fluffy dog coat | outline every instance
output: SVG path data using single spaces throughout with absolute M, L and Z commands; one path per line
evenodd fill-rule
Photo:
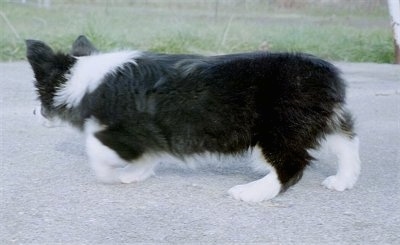
M 86 38 L 80 36 L 75 43 L 71 54 L 54 53 L 44 42 L 27 40 L 27 56 L 35 75 L 37 92 L 42 105 L 41 114 L 49 119 L 57 118 L 69 123 L 85 132 L 87 149 L 90 163 L 98 178 L 105 182 L 120 182 L 127 183 L 144 180 L 150 176 L 159 161 L 166 158 L 184 162 L 191 157 L 204 154 L 233 155 L 250 152 L 253 161 L 270 171 L 265 177 L 250 183 L 233 187 L 228 192 L 236 199 L 247 201 L 260 201 L 272 198 L 299 180 L 304 169 L 312 159 L 308 151 L 317 148 L 322 140 L 326 140 L 338 159 L 338 173 L 327 178 L 322 184 L 328 188 L 341 191 L 353 187 L 359 175 L 360 163 L 358 152 L 358 139 L 354 133 L 352 116 L 345 107 L 345 84 L 332 64 L 310 55 L 302 54 L 274 53 L 259 52 L 216 56 L 173 55 L 134 51 L 128 51 L 100 54 Z

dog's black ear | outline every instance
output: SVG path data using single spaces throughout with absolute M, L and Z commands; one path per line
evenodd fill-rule
M 54 60 L 55 54 L 51 48 L 46 44 L 43 42 L 35 40 L 26 40 L 27 52 L 26 56 L 34 72 L 35 76 L 37 80 L 41 80 L 46 74 L 46 72 L 48 72 L 52 65 Z
M 35 40 L 27 40 L 25 41 L 27 48 L 27 57 L 29 62 L 36 62 L 45 60 L 47 61 L 51 60 L 54 56 L 54 52 L 53 51 L 48 45 L 41 41 Z
M 94 53 L 98 53 L 98 50 L 84 35 L 80 35 L 75 41 L 72 46 L 71 55 L 76 56 L 86 56 L 90 55 Z

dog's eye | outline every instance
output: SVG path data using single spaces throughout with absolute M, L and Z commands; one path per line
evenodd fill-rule
M 33 115 L 36 115 L 36 107 L 33 111 Z

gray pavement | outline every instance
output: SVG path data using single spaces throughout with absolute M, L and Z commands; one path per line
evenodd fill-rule
M 206 165 L 197 170 L 162 167 L 157 171 L 157 176 L 139 184 L 119 185 L 106 185 L 98 183 L 90 171 L 84 151 L 83 137 L 75 131 L 64 127 L 48 129 L 38 124 L 31 113 L 36 104 L 32 81 L 32 74 L 26 62 L 0 63 L 0 119 L 1 139 L 0 192 L 1 196 L 0 225 L 0 244 L 28 243 L 43 244 L 61 243 L 66 244 L 179 243 L 229 244 L 238 243 L 325 244 L 400 244 L 400 65 L 338 63 L 349 83 L 348 104 L 356 116 L 361 145 L 362 172 L 359 181 L 353 190 L 342 192 L 331 191 L 319 186 L 323 179 L 335 172 L 334 158 L 324 151 L 318 154 L 320 159 L 307 169 L 302 180 L 288 191 L 272 200 L 254 204 L 237 201 L 227 195 L 227 190 L 232 186 L 250 181 L 259 177 L 244 165 L 238 164 L 230 167 Z

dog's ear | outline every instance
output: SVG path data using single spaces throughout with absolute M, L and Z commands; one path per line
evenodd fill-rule
M 98 49 L 83 35 L 80 35 L 75 41 L 72 46 L 71 55 L 76 56 L 86 56 L 90 55 L 94 53 L 98 53 Z
M 54 52 L 53 51 L 48 45 L 41 41 L 35 40 L 27 40 L 25 41 L 27 48 L 27 57 L 29 62 L 36 63 L 40 63 L 44 61 L 50 61 L 52 60 L 54 56 Z
M 43 42 L 35 40 L 26 40 L 27 52 L 26 56 L 34 72 L 35 76 L 37 80 L 40 80 L 46 76 L 46 74 L 52 66 L 54 61 L 55 54 L 51 48 Z

